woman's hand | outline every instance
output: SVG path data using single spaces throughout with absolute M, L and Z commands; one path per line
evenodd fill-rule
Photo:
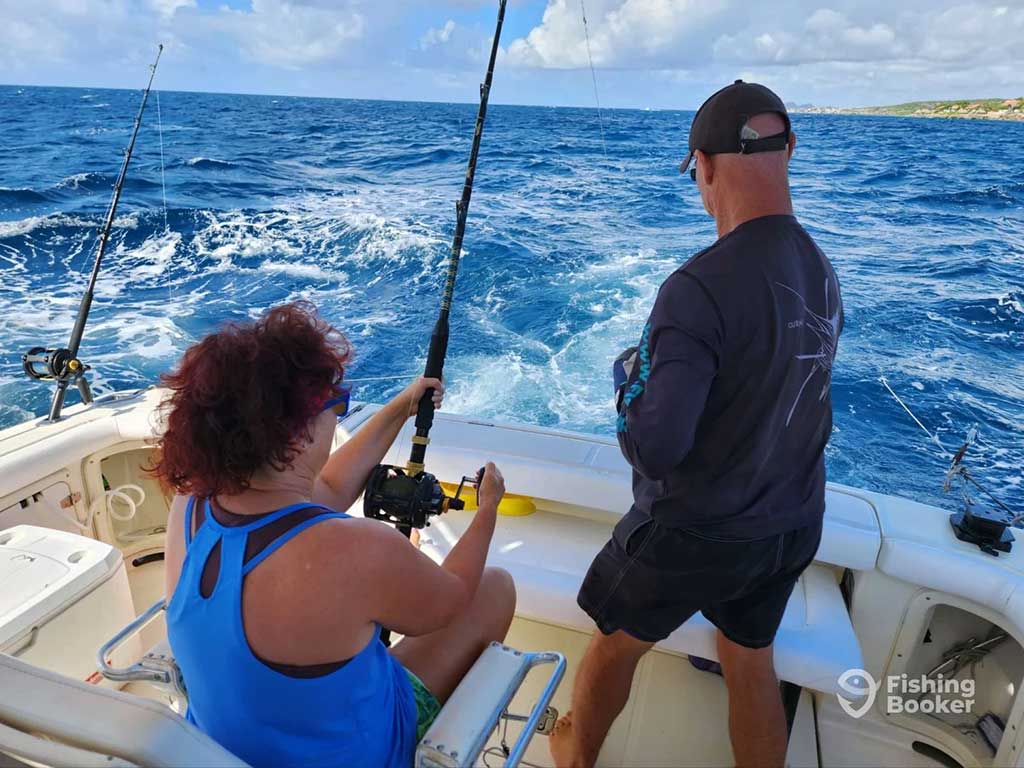
M 493 462 L 488 462 L 484 468 L 483 479 L 478 484 L 478 508 L 490 511 L 495 511 L 505 492 L 505 487 L 503 475 Z
M 433 378 L 419 377 L 410 384 L 395 399 L 408 404 L 407 416 L 415 416 L 418 409 L 418 404 L 424 393 L 429 389 L 433 389 L 433 401 L 435 409 L 440 409 L 442 404 L 444 392 L 444 384 L 442 380 Z

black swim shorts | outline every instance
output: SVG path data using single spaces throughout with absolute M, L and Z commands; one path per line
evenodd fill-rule
M 592 563 L 578 595 L 578 602 L 605 635 L 620 630 L 646 643 L 663 640 L 699 610 L 731 641 L 749 648 L 761 648 L 772 644 L 796 581 L 813 559 L 821 539 L 821 522 L 779 535 L 748 541 L 729 541 L 705 538 L 679 529 L 665 527 L 643 513 L 632 510 L 616 526 L 611 538 Z

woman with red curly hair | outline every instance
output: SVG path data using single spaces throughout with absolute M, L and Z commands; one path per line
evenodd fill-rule
M 487 643 L 504 638 L 514 612 L 515 590 L 508 572 L 484 566 L 504 485 L 500 472 L 490 463 L 480 488 L 479 512 L 440 567 L 387 524 L 342 514 L 359 498 L 371 470 L 380 463 L 424 392 L 432 388 L 437 406 L 444 391 L 441 381 L 420 378 L 375 414 L 353 437 L 332 453 L 343 372 L 352 350 L 343 336 L 318 317 L 311 304 L 297 303 L 274 308 L 254 322 L 228 325 L 187 350 L 178 369 L 162 379 L 170 391 L 155 473 L 175 490 L 167 531 L 166 578 L 168 638 L 189 690 L 189 720 L 252 766 L 411 766 L 416 742 Z M 389 651 L 378 639 L 382 625 L 405 637 Z

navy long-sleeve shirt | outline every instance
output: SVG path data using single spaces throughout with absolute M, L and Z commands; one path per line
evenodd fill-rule
M 625 386 L 618 426 L 619 445 L 633 469 L 634 506 L 666 525 L 719 539 L 753 539 L 790 531 L 820 519 L 824 509 L 824 449 L 831 432 L 831 370 L 844 318 L 839 286 L 830 262 L 792 216 L 767 216 L 744 223 L 676 271 L 663 283 L 638 347 L 638 361 Z

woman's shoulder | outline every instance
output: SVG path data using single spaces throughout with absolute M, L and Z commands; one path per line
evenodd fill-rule
M 341 548 L 351 551 L 357 555 L 363 553 L 369 558 L 379 558 L 382 549 L 387 550 L 398 543 L 408 546 L 408 540 L 393 527 L 379 521 L 346 515 L 323 520 L 308 531 L 311 535 L 306 537 L 309 543 L 334 550 Z

